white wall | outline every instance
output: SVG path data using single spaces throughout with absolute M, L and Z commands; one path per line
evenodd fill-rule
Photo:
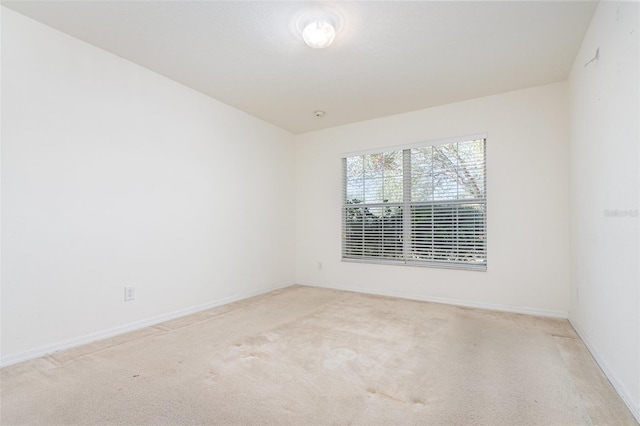
M 571 225 L 571 271 L 572 283 L 570 319 L 622 396 L 640 418 L 640 324 L 639 217 L 607 217 L 607 211 L 631 211 L 636 215 L 639 208 L 640 176 L 639 172 L 640 110 L 640 4 L 631 2 L 600 2 L 570 74 Z M 599 59 L 586 65 L 595 55 L 599 47 Z
M 561 316 L 566 317 L 569 305 L 568 162 L 568 104 L 566 83 L 557 83 L 344 126 L 296 136 L 297 237 L 296 281 L 305 284 L 343 288 L 429 300 L 440 300 L 469 305 Z M 341 262 L 341 153 L 479 133 L 487 132 L 488 271 L 484 272 L 387 265 L 377 265 Z M 317 268 L 318 262 L 323 262 L 323 271 Z
M 61 346 L 81 343 L 88 338 L 108 335 L 161 317 L 289 284 L 293 281 L 294 236 L 293 135 L 113 55 L 3 8 L 2 13 L 2 246 L 2 357 L 4 365 Z M 136 301 L 123 302 L 124 285 L 136 285 Z
M 4 8 L 0 6 L 0 309 L 2 306 L 2 261 L 1 263 L 2 255 L 2 225 L 1 227 L 2 219 L 2 193 L 1 189 L 2 185 L 2 114 L 2 65 L 2 56 L 1 52 L 2 40 L 2 32 L 1 28 L 2 16 Z M 0 365 L 2 365 L 1 357 L 2 353 L 2 316 L 0 312 Z

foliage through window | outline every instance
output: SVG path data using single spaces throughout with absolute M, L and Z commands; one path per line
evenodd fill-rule
M 485 138 L 451 142 L 438 145 L 414 147 L 378 153 L 350 156 L 343 159 L 344 184 L 342 257 L 346 260 L 362 260 L 383 263 L 421 264 L 446 267 L 486 269 L 486 215 Z

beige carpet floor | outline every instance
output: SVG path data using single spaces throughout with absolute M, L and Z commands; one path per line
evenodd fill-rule
M 295 286 L 165 323 L 139 331 L 2 369 L 0 422 L 5 425 L 90 424 L 160 424 L 350 425 L 637 425 L 634 420 L 567 321 L 457 307 L 309 287 Z

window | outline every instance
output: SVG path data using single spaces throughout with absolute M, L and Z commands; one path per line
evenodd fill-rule
M 485 151 L 486 137 L 471 137 L 439 144 L 415 146 L 382 152 L 346 156 L 343 160 L 343 220 L 342 259 L 347 260 L 407 264 L 486 270 L 486 200 Z

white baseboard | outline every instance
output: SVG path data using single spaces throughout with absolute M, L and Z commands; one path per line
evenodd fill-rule
M 154 317 L 133 322 L 101 331 L 95 332 L 47 345 L 42 346 L 22 352 L 3 357 L 0 361 L 0 367 L 4 367 L 40 357 L 64 350 L 73 348 L 120 335 L 141 329 L 209 309 L 241 300 L 246 299 L 270 292 L 293 285 L 293 283 L 286 284 L 248 293 L 213 301 L 174 311 Z
M 638 422 L 640 423 L 640 407 L 634 402 L 625 386 L 616 378 L 608 364 L 601 356 L 593 344 L 583 330 L 575 323 L 569 319 L 569 321 L 572 326 L 591 354 L 594 359 L 605 375 Z
M 386 296 L 429 302 L 445 304 L 463 307 L 476 308 L 480 309 L 523 314 L 563 319 L 568 319 L 568 312 L 536 308 L 524 307 L 517 307 L 505 305 L 475 302 L 463 300 L 439 297 L 410 294 L 400 292 L 376 290 L 358 287 L 326 285 L 300 284 L 315 287 L 326 288 Z

